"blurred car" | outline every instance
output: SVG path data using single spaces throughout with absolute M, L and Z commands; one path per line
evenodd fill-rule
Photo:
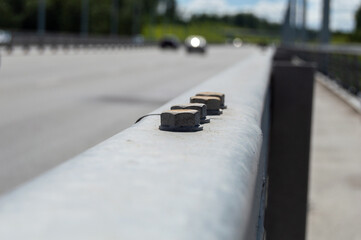
M 7 45 L 11 44 L 12 38 L 11 33 L 10 33 L 6 31 L 0 30 L 0 45 Z
M 257 43 L 258 46 L 262 48 L 266 48 L 269 44 L 265 41 L 261 41 Z
M 164 37 L 159 41 L 159 44 L 160 48 L 165 49 L 173 49 L 175 50 L 179 48 L 180 44 L 180 43 L 179 39 L 175 36 L 171 35 L 168 35 Z
M 205 53 L 206 51 L 207 46 L 207 42 L 205 38 L 201 36 L 189 36 L 185 41 L 185 45 L 187 52 L 191 53 L 194 52 Z
M 145 39 L 144 39 L 143 35 L 139 34 L 137 35 L 135 35 L 132 39 L 132 41 L 133 43 L 138 45 L 143 44 L 145 43 Z
M 232 43 L 233 43 L 233 46 L 237 48 L 241 47 L 243 45 L 243 41 L 239 38 L 235 38 Z

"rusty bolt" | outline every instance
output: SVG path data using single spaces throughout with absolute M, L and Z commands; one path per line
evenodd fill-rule
M 201 93 L 197 93 L 196 96 L 206 96 L 219 97 L 221 100 L 221 107 L 222 109 L 226 109 L 227 107 L 225 105 L 225 94 L 217 92 L 199 92 Z
M 166 111 L 161 114 L 161 123 L 160 130 L 171 131 L 179 131 L 183 132 L 194 131 L 198 131 L 203 129 L 200 125 L 200 115 L 199 111 L 190 109 L 180 109 L 176 110 L 172 110 Z
M 219 115 L 223 112 L 220 111 L 221 101 L 219 97 L 201 96 L 194 96 L 190 98 L 190 102 L 193 103 L 201 103 L 206 104 L 207 108 L 207 115 Z
M 191 109 L 199 111 L 200 115 L 200 123 L 202 124 L 211 122 L 210 121 L 210 120 L 206 118 L 207 114 L 207 107 L 205 104 L 201 103 L 188 103 L 190 104 L 185 104 L 175 105 L 171 107 L 172 110 L 181 109 Z

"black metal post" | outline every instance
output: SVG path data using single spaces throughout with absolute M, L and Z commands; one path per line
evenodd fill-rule
M 329 24 L 330 6 L 330 0 L 323 0 L 323 9 L 322 22 L 322 26 L 320 39 L 322 44 L 328 44 L 330 40 Z
M 306 24 L 307 20 L 307 0 L 302 0 L 302 25 L 301 40 L 304 42 L 308 41 L 307 40 L 307 28 Z
M 271 84 L 271 119 L 270 138 L 268 168 L 268 196 L 265 225 L 268 240 L 304 240 L 306 231 L 307 194 L 308 190 L 308 180 L 311 132 L 312 101 L 313 97 L 314 65 L 308 64 L 295 65 L 290 62 L 284 61 L 274 62 Z
M 38 15 L 37 20 L 38 34 L 40 35 L 44 35 L 46 26 L 46 0 L 38 0 Z
M 86 36 L 88 35 L 89 19 L 89 0 L 82 0 L 82 7 L 81 24 L 81 34 L 82 36 Z
M 112 22 L 111 29 L 111 33 L 112 35 L 116 35 L 118 34 L 119 24 L 119 0 L 113 0 L 113 2 L 111 12 L 111 24 Z

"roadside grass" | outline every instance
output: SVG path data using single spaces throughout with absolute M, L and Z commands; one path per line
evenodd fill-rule
M 206 38 L 209 43 L 223 43 L 232 41 L 235 38 L 241 38 L 244 42 L 264 44 L 277 43 L 279 42 L 279 36 L 275 34 L 264 33 L 253 30 L 236 27 L 220 23 L 210 23 L 206 22 L 204 23 L 195 23 L 187 25 L 175 24 L 170 24 L 148 25 L 144 26 L 142 30 L 142 34 L 146 39 L 157 40 L 161 39 L 164 35 L 174 35 L 178 37 L 181 41 L 185 40 L 187 36 L 192 35 L 200 35 Z

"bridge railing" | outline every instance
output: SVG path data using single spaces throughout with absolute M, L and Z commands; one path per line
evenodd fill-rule
M 265 238 L 265 231 L 270 239 L 304 239 L 307 198 L 307 188 L 313 73 L 312 68 L 306 65 L 296 66 L 288 62 L 272 62 L 273 50 L 256 51 L 243 61 L 176 98 L 153 112 L 158 113 L 170 109 L 171 105 L 189 103 L 189 98 L 199 92 L 214 91 L 225 93 L 227 109 L 219 116 L 209 116 L 211 123 L 204 124 L 201 132 L 172 132 L 159 130 L 160 117 L 152 115 L 144 118 L 138 123 L 43 175 L 0 198 L 0 239 L 189 239 L 227 239 L 260 240 Z
M 347 48 L 345 47 L 331 47 L 333 46 L 323 47 L 297 46 L 290 48 L 283 48 L 283 51 L 287 51 L 291 54 L 300 58 L 305 61 L 309 62 L 313 62 L 317 64 L 317 70 L 327 76 L 334 81 L 340 86 L 346 90 L 350 93 L 357 96 L 361 96 L 361 52 L 359 48 L 355 47 L 351 47 Z
M 154 45 L 154 42 L 146 41 L 139 36 L 134 38 L 125 36 L 82 36 L 78 34 L 51 33 L 48 33 L 41 35 L 31 32 L 14 32 L 11 36 L 11 41 L 3 44 L 8 50 L 12 50 L 13 47 L 18 46 L 25 48 L 25 49 L 30 47 L 35 46 L 39 48 L 48 47 L 48 46 L 53 48 L 62 47 L 66 48 L 69 47 L 98 47 L 107 46 L 111 47 L 126 46 L 145 46 Z

